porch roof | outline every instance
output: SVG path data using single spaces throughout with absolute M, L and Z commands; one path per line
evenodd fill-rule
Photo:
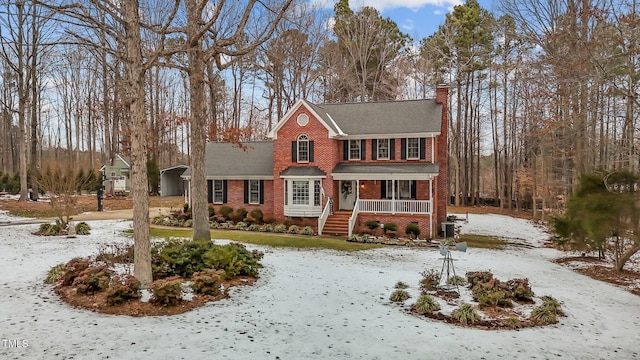
M 326 173 L 320 169 L 316 166 L 291 166 L 284 170 L 280 173 L 280 177 L 286 178 L 287 177 L 302 177 L 306 178 L 313 177 L 322 177 L 322 178 L 326 177 Z
M 334 180 L 430 180 L 437 176 L 439 172 L 439 164 L 435 163 L 366 163 L 360 164 L 340 163 L 332 170 L 332 176 Z

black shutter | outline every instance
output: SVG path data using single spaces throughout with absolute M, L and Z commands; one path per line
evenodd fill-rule
M 249 180 L 244 180 L 244 204 L 248 204 L 249 202 Z
M 308 142 L 309 146 L 309 162 L 314 162 L 314 143 L 313 141 L 310 141 Z
M 264 204 L 264 180 L 260 180 L 259 183 L 259 202 L 260 204 Z
M 423 160 L 426 159 L 426 139 L 424 138 L 420 138 L 419 141 L 419 146 L 420 146 L 419 150 L 420 154 L 419 153 L 419 158 Z
M 380 181 L 381 187 L 381 199 L 386 199 L 387 197 L 387 191 L 386 180 L 382 180 Z
M 413 181 L 410 181 L 411 195 L 411 199 L 416 200 L 417 198 L 417 188 L 416 190 L 417 183 L 415 180 L 411 180 Z
M 349 140 L 344 140 L 343 143 L 343 160 L 349 160 Z
M 401 158 L 402 160 L 406 160 L 407 156 L 406 155 L 406 146 L 407 142 L 406 138 L 402 138 L 401 141 Z
M 227 180 L 223 180 L 223 203 L 227 203 Z
M 207 202 L 209 203 L 213 203 L 213 180 L 207 180 Z
M 297 162 L 297 141 L 292 141 L 291 146 L 291 154 L 292 162 L 295 163 Z
M 390 139 L 389 144 L 389 156 L 390 160 L 394 160 L 395 158 L 395 139 Z
M 372 139 L 372 160 L 377 160 L 378 151 L 377 140 L 378 139 Z
M 367 140 L 363 139 L 361 141 L 360 139 L 361 149 L 361 155 L 360 159 L 362 160 L 366 160 L 366 141 Z

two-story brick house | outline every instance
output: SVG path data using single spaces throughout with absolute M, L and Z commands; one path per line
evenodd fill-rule
M 400 233 L 411 221 L 420 225 L 422 237 L 435 237 L 439 232 L 439 224 L 446 220 L 447 172 L 447 88 L 438 88 L 436 99 L 401 101 L 327 104 L 319 105 L 299 100 L 275 126 L 269 135 L 272 141 L 244 143 L 242 148 L 229 143 L 209 143 L 206 150 L 206 174 L 208 181 L 208 202 L 215 204 L 227 204 L 233 207 L 260 208 L 266 216 L 272 216 L 281 221 L 288 217 L 318 218 L 318 232 L 347 235 L 367 220 L 396 223 Z

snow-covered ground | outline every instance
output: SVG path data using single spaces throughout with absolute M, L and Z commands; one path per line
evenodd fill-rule
M 32 236 L 37 224 L 0 226 L 0 359 L 367 359 L 640 359 L 640 349 L 637 344 L 640 327 L 640 298 L 616 286 L 594 280 L 550 261 L 562 254 L 552 249 L 519 247 L 502 251 L 477 249 L 454 254 L 457 274 L 475 270 L 490 270 L 500 279 L 528 277 L 536 295 L 551 295 L 562 302 L 566 315 L 557 325 L 513 331 L 486 331 L 449 325 L 409 314 L 388 300 L 396 282 L 401 280 L 416 288 L 422 270 L 442 268 L 442 257 L 436 249 L 388 248 L 349 253 L 325 250 L 302 250 L 259 247 L 265 254 L 261 276 L 254 286 L 234 288 L 229 299 L 210 304 L 188 313 L 174 316 L 138 318 L 100 314 L 73 308 L 60 301 L 43 280 L 50 267 L 74 257 L 95 254 L 99 245 L 130 240 L 120 233 L 132 225 L 129 221 L 91 221 L 92 235 L 74 238 Z M 545 232 L 526 221 L 502 216 L 472 214 L 460 231 L 502 236 L 510 240 L 539 244 Z M 0 213 L 0 222 L 15 220 Z

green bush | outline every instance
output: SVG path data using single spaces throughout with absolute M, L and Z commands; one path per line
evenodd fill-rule
M 235 228 L 235 229 L 240 230 L 246 230 L 248 228 L 248 224 L 246 222 L 240 221 L 236 223 Z
M 556 313 L 549 307 L 543 305 L 533 309 L 530 318 L 533 320 L 541 322 L 546 324 L 557 323 L 557 318 Z
M 277 233 L 282 233 L 286 232 L 287 228 L 286 225 L 282 224 L 279 224 L 274 227 L 274 232 Z
M 288 229 L 288 233 L 293 234 L 297 234 L 299 231 L 299 229 L 297 225 L 293 224 L 294 225 L 290 225 Z
M 248 230 L 251 231 L 260 231 L 261 229 L 260 225 L 256 224 L 251 224 L 250 226 L 249 224 Z
M 392 293 L 390 297 L 390 301 L 397 302 L 403 302 L 410 298 L 409 294 L 406 290 L 398 289 Z
M 373 220 L 368 220 L 365 222 L 365 226 L 371 230 L 375 230 L 375 229 L 379 228 L 380 225 L 379 221 Z
M 407 284 L 401 281 L 399 281 L 395 284 L 394 288 L 397 289 L 405 289 L 409 287 Z
M 478 283 L 486 283 L 493 279 L 493 275 L 491 272 L 487 271 L 476 271 L 474 272 L 470 272 L 466 273 L 466 276 L 469 283 L 472 287 Z
M 488 289 L 488 290 L 480 292 L 475 298 L 481 306 L 510 306 L 512 305 L 509 294 L 505 291 L 501 289 Z M 475 286 L 480 286 L 479 284 Z
M 420 227 L 415 223 L 410 223 L 406 225 L 405 232 L 408 236 L 415 237 L 417 238 L 420 233 Z
M 241 208 L 236 209 L 230 216 L 231 220 L 235 223 L 243 221 L 247 216 L 248 212 L 245 208 L 239 207 Z
M 40 225 L 39 230 L 34 233 L 37 235 L 52 236 L 61 235 L 63 232 L 63 228 L 61 225 L 57 224 L 50 224 L 46 223 Z
M 95 267 L 94 265 L 85 269 L 81 272 L 78 275 L 73 281 L 72 285 L 76 288 L 77 292 L 81 294 L 91 294 L 106 289 L 109 285 L 111 279 L 112 273 L 106 266 Z
M 431 270 L 426 270 L 422 272 L 422 278 L 420 281 L 420 289 L 423 294 L 428 292 L 437 290 L 439 284 L 440 276 L 439 272 L 434 269 L 429 269 Z
M 505 327 L 511 329 L 519 329 L 523 327 L 523 325 L 519 318 L 515 316 L 510 316 L 500 320 L 500 324 Z
M 208 207 L 208 213 L 209 219 L 212 219 L 215 215 L 215 209 L 213 205 L 209 204 Z
M 259 261 L 264 255 L 259 251 L 249 252 L 243 244 L 235 243 L 231 243 L 222 246 L 216 245 L 206 253 L 206 261 L 209 267 L 220 270 L 224 270 L 226 279 L 231 279 L 240 276 L 248 276 L 257 277 L 258 273 L 258 269 L 260 266 Z
M 433 296 L 426 294 L 420 296 L 413 308 L 415 312 L 421 315 L 433 313 L 435 311 L 439 311 L 440 307 L 439 303 L 435 300 Z
M 222 279 L 225 275 L 224 271 L 220 270 L 207 269 L 200 272 L 194 273 L 192 278 L 193 282 L 191 287 L 195 293 L 216 296 L 220 294 L 220 288 L 222 284 Z
M 150 288 L 152 295 L 149 301 L 156 304 L 160 304 L 168 306 L 173 306 L 179 304 L 182 300 L 182 279 L 177 276 L 167 278 L 154 281 L 151 285 Z
M 45 279 L 45 283 L 50 284 L 52 284 L 56 282 L 62 278 L 65 274 L 65 265 L 66 264 L 62 263 L 52 267 L 49 271 L 46 278 Z
M 310 226 L 305 226 L 302 231 L 301 233 L 304 235 L 314 235 L 314 231 L 312 227 Z
M 194 272 L 201 271 L 209 266 L 205 261 L 205 253 L 215 246 L 210 240 L 195 240 L 173 239 L 166 242 L 159 250 L 156 246 L 152 252 L 152 263 L 153 277 L 157 279 L 178 275 L 188 279 Z
M 258 209 L 253 209 L 250 213 L 250 217 L 255 220 L 258 224 L 262 224 L 264 216 L 262 210 Z
M 110 305 L 114 305 L 121 304 L 132 299 L 137 299 L 141 297 L 141 282 L 132 275 L 124 274 L 126 275 L 116 275 L 111 279 L 111 283 L 107 289 L 106 293 L 107 299 L 107 303 Z
M 559 302 L 554 298 L 550 296 L 544 296 L 541 298 L 543 302 L 544 303 L 540 306 L 547 308 L 551 311 L 556 314 L 562 314 L 561 306 Z
M 187 221 L 186 219 L 182 225 L 182 227 L 192 227 L 193 225 L 193 219 L 187 219 Z
M 480 316 L 474 306 L 470 304 L 463 304 L 453 311 L 451 315 L 453 319 L 454 319 L 461 323 L 466 325 L 470 324 L 474 324 L 480 321 Z
M 226 219 L 224 220 L 228 220 L 230 219 L 230 215 L 234 212 L 233 208 L 227 205 L 222 205 L 219 209 L 218 211 L 219 215 L 220 215 Z
M 456 275 L 455 276 L 451 276 L 447 281 L 447 282 L 449 285 L 458 286 L 465 286 L 467 283 L 466 279 L 463 277 Z
M 384 223 L 384 231 L 385 233 L 390 232 L 396 232 L 397 230 L 397 224 L 392 222 L 388 222 L 390 223 Z
M 268 223 L 266 223 L 263 228 L 263 231 L 266 232 L 272 232 L 274 231 L 273 226 L 272 224 Z
M 90 227 L 86 222 L 79 222 L 79 223 L 75 225 L 75 231 L 77 235 L 89 235 L 90 233 L 91 228 Z

